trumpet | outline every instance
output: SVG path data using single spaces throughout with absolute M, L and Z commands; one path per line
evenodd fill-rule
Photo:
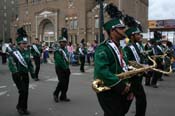
M 156 63 L 153 59 L 150 58 L 152 57 L 148 57 L 153 63 L 153 65 L 149 66 L 144 66 L 133 61 L 130 61 L 129 63 L 130 67 L 129 65 L 130 70 L 126 72 L 123 72 L 119 74 L 116 74 L 116 76 L 120 78 L 122 80 L 130 78 L 133 76 L 138 74 L 152 69 L 156 67 L 157 64 Z M 92 89 L 97 93 L 109 90 L 112 88 L 105 86 L 103 81 L 99 79 L 95 79 L 92 83 Z

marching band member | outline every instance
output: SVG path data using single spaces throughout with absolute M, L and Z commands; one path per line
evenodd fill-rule
M 158 36 L 155 32 L 154 34 L 154 38 L 152 40 L 153 45 L 152 46 L 152 55 L 163 55 L 164 53 L 164 51 L 160 44 L 160 36 Z M 162 75 L 163 75 L 161 72 L 153 71 L 152 80 L 151 79 L 151 84 L 153 88 L 158 88 L 157 83 L 158 80 L 161 79 L 162 79 Z M 155 60 L 157 64 L 156 68 L 162 70 L 163 70 L 165 62 L 163 58 L 159 57 L 155 58 Z
M 103 81 L 105 86 L 107 86 L 111 88 L 110 90 L 98 93 L 97 94 L 98 101 L 102 108 L 104 112 L 104 116 L 124 116 L 127 112 L 129 108 L 127 107 L 129 98 L 127 100 L 126 95 L 127 97 L 130 90 L 130 85 L 124 80 L 120 80 L 118 76 L 114 75 L 117 74 L 127 71 L 127 69 L 128 69 L 125 55 L 120 46 L 120 40 L 123 40 L 125 36 L 124 31 L 125 33 L 125 26 L 123 22 L 118 18 L 113 18 L 115 19 L 110 20 L 104 24 L 104 28 L 106 31 L 109 37 L 109 39 L 100 44 L 96 49 L 95 54 L 95 58 L 94 65 L 95 63 L 94 72 L 94 77 L 95 79 L 99 79 Z
M 59 41 L 60 46 L 57 48 L 56 49 L 54 53 L 55 67 L 56 73 L 59 81 L 55 90 L 53 94 L 54 98 L 55 103 L 56 102 L 59 102 L 58 98 L 61 91 L 60 100 L 62 101 L 69 102 L 70 100 L 71 99 L 67 98 L 67 94 L 69 82 L 70 72 L 69 65 L 69 61 L 68 52 L 66 48 L 67 41 L 66 38 L 62 37 L 61 38 L 60 36 Z
M 153 72 L 154 71 L 148 71 L 145 77 L 145 84 L 146 86 L 150 86 L 151 84 L 151 80 Z M 149 55 L 150 55 L 152 51 L 152 42 L 150 39 L 145 45 L 144 49 L 146 50 L 144 51 L 151 51 L 146 54 Z M 152 62 L 149 60 L 147 60 L 147 63 L 148 65 L 152 65 Z
M 37 38 L 35 38 L 35 42 L 31 47 L 31 53 L 33 57 L 35 64 L 35 79 L 33 80 L 38 81 L 39 80 L 38 75 L 39 75 L 40 67 L 41 59 L 42 51 L 42 47 L 39 43 L 39 39 Z
M 24 29 L 23 28 L 19 28 L 17 31 L 18 36 L 16 40 L 18 45 L 17 49 L 12 51 L 12 53 L 10 55 L 8 60 L 9 60 L 8 64 L 9 68 L 12 73 L 12 78 L 19 92 L 19 96 L 18 103 L 16 107 L 19 114 L 23 115 L 28 115 L 29 113 L 27 105 L 28 99 L 29 81 L 29 76 L 28 72 L 30 72 L 34 79 L 35 74 L 34 73 L 33 66 L 30 57 L 30 51 L 27 47 L 27 43 L 28 43 L 27 39 L 27 35 Z
M 85 58 L 87 54 L 87 48 L 86 48 L 84 43 L 81 43 L 80 46 L 80 48 L 78 49 L 80 61 L 80 70 L 81 72 L 85 72 L 84 68 L 85 62 Z
M 135 61 L 140 64 L 143 64 L 144 58 L 141 53 L 141 51 L 143 51 L 140 47 L 139 49 L 140 44 L 137 42 L 140 42 L 141 36 L 140 32 L 142 32 L 136 27 L 129 27 L 131 28 L 127 29 L 126 34 L 130 40 L 130 43 L 123 49 L 127 52 L 126 53 L 128 60 L 133 61 Z M 136 75 L 134 76 L 130 79 L 131 83 L 131 89 L 136 99 L 136 112 L 135 116 L 145 116 L 146 110 L 146 103 L 147 105 L 146 99 L 146 95 L 144 89 L 142 85 L 142 81 L 143 75 Z

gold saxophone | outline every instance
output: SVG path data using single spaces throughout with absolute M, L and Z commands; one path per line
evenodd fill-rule
M 167 56 L 167 54 L 162 54 L 164 55 L 156 55 L 150 56 L 153 58 L 165 58 L 163 57 Z
M 159 69 L 153 68 L 151 69 L 153 70 L 161 73 L 166 74 L 168 75 L 172 73 L 172 68 L 170 64 L 169 69 L 169 71 L 164 71 Z M 168 55 L 165 53 L 162 55 L 156 55 L 150 56 L 155 60 L 157 58 L 164 58 Z M 172 62 L 171 61 L 171 63 L 172 63 Z
M 132 69 L 126 72 L 123 72 L 119 74 L 116 74 L 116 76 L 117 76 L 122 80 L 129 78 L 131 78 L 133 76 L 144 72 L 147 71 L 151 70 L 163 73 L 164 74 L 168 74 L 168 75 L 172 73 L 172 69 L 170 65 L 168 73 L 167 71 L 165 71 L 158 69 L 155 68 L 157 64 L 156 64 L 155 60 L 154 60 L 150 57 L 148 55 L 148 59 L 152 61 L 153 63 L 153 65 L 149 66 L 147 65 L 139 64 L 135 61 L 129 61 L 129 69 Z M 105 86 L 103 81 L 99 79 L 95 79 L 92 83 L 92 87 L 95 92 L 97 93 L 109 90 L 112 88 Z M 156 58 L 160 57 L 162 58 L 166 56 L 168 54 L 163 54 L 165 55 L 159 55 L 153 56 L 151 57 Z
M 147 55 L 151 52 L 152 52 L 152 50 L 146 50 L 139 53 Z
M 120 73 L 121 74 L 116 74 L 116 76 L 120 78 L 122 80 L 129 78 L 131 78 L 131 77 L 140 73 L 142 73 L 146 71 L 151 70 L 157 66 L 155 65 L 157 65 L 155 61 L 149 57 L 148 57 L 153 63 L 153 65 L 149 66 L 139 64 L 134 61 L 129 61 L 129 69 L 130 69 L 129 71 Z M 92 83 L 92 87 L 94 91 L 98 93 L 101 92 L 106 91 L 112 89 L 109 87 L 105 86 L 103 81 L 99 79 L 95 79 Z

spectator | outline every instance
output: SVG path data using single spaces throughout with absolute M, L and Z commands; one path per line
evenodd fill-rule
M 81 44 L 79 49 L 78 50 L 80 56 L 78 57 L 80 57 L 80 61 L 81 65 L 80 66 L 80 70 L 81 72 L 85 72 L 84 68 L 85 62 L 85 57 L 87 53 L 87 47 L 86 49 L 85 44 Z
M 175 45 L 173 45 L 173 56 L 172 63 L 173 61 L 172 67 L 174 73 L 175 71 Z
M 45 46 L 44 48 L 43 55 L 43 62 L 45 63 L 49 62 L 47 60 L 49 57 L 49 47 Z
M 91 63 L 91 59 L 93 59 L 94 53 L 94 48 L 93 44 L 92 44 L 88 46 L 87 59 L 88 64 L 90 65 Z
M 73 54 L 74 49 L 72 43 L 73 42 L 69 42 L 67 46 L 68 53 L 69 57 L 69 61 L 71 62 L 71 58 Z
M 7 56 L 6 52 L 7 46 L 9 44 L 5 43 L 4 43 L 2 47 L 2 54 L 1 52 L 2 59 L 2 64 L 6 64 L 7 60 Z

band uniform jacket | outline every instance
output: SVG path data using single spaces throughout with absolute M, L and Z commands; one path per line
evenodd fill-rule
M 16 57 L 12 54 L 11 53 L 8 59 L 8 64 L 9 70 L 13 73 L 22 72 L 26 73 L 31 72 L 29 73 L 34 74 L 34 71 L 32 63 L 30 57 L 30 50 L 29 49 L 21 51 L 19 50 L 21 49 L 17 49 L 21 54 L 27 65 L 27 67 L 23 66 Z
M 66 60 L 64 56 L 64 53 L 61 51 L 61 48 L 58 47 L 58 49 L 57 47 L 54 53 L 54 56 L 55 66 L 60 69 L 63 70 L 69 69 L 69 61 Z M 68 59 L 68 51 L 65 47 L 64 49 L 62 49 L 64 51 Z
M 40 57 L 42 53 L 42 46 L 38 44 L 33 44 L 31 47 L 31 52 L 32 56 L 36 57 Z M 37 45 L 35 46 L 37 47 L 39 52 L 41 53 L 39 55 L 38 51 L 37 53 L 33 47 L 33 45 Z
M 145 64 L 147 61 L 146 57 L 143 56 L 143 54 L 141 54 L 141 52 L 135 43 L 129 43 L 124 49 L 126 53 L 127 57 L 129 61 L 136 61 L 136 62 L 141 64 Z M 140 83 L 141 84 L 143 75 L 145 73 L 142 73 L 138 74 L 129 79 L 131 83 L 135 83 L 133 84 Z M 132 45 L 133 49 L 131 47 Z M 134 49 L 135 47 L 135 51 Z
M 135 49 L 137 53 L 139 58 L 140 58 L 140 62 L 138 62 L 143 64 L 144 62 L 144 57 L 141 53 L 141 52 L 135 43 L 134 44 L 130 43 L 124 48 L 124 50 L 126 53 L 126 55 L 129 61 L 136 61 L 136 59 L 133 52 L 130 47 L 133 46 Z
M 95 54 L 95 60 L 94 77 L 95 79 L 99 79 L 103 81 L 105 86 L 112 87 L 116 86 L 119 82 L 120 84 L 121 78 L 120 80 L 118 76 L 115 75 L 117 74 L 121 74 L 119 73 L 124 72 L 121 66 L 120 65 L 118 58 L 115 52 L 108 44 L 109 39 L 108 41 L 107 39 L 107 41 L 105 41 L 99 45 L 96 49 Z M 123 50 L 123 55 L 126 62 L 127 60 L 126 56 Z M 126 83 L 128 81 L 126 80 L 122 80 L 122 82 Z

